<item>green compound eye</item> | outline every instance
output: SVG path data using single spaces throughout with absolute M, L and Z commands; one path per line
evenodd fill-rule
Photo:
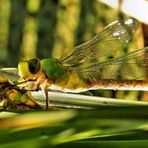
M 32 74 L 37 74 L 35 73 L 39 72 L 40 68 L 40 60 L 37 58 L 32 58 L 34 59 L 30 59 L 28 62 L 29 70 Z

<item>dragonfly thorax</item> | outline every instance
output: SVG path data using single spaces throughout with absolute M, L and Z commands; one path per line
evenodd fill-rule
M 56 59 L 52 58 L 49 58 L 41 60 L 41 71 L 42 69 L 45 73 L 48 79 L 56 80 L 63 76 L 64 74 L 65 76 L 66 71 L 66 67 L 64 67 L 60 61 Z

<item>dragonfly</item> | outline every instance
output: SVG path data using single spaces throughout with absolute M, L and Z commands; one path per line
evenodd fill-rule
M 138 24 L 135 19 L 130 18 L 116 21 L 112 23 L 107 26 L 100 32 L 94 37 L 90 40 L 73 48 L 69 50 L 65 53 L 59 59 L 53 58 L 49 58 L 41 59 L 35 58 L 25 61 L 19 61 L 18 66 L 19 74 L 23 82 L 24 81 L 31 81 L 31 80 L 35 82 L 34 89 L 41 88 L 45 92 L 46 100 L 46 107 L 48 110 L 48 90 L 59 90 L 63 92 L 68 92 L 77 93 L 93 89 L 99 89 L 99 83 L 101 85 L 111 87 L 107 85 L 108 80 L 112 84 L 116 85 L 117 82 L 126 82 L 126 80 L 131 80 L 131 84 L 133 85 L 132 80 L 142 81 L 147 80 L 148 64 L 148 57 L 144 56 L 148 54 L 148 47 L 134 51 L 125 55 L 121 55 L 121 50 L 125 48 L 135 32 Z M 144 85 L 148 84 L 142 83 Z

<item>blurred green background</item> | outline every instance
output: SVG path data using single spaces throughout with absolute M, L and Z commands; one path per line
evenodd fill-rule
M 122 19 L 122 17 L 126 17 L 118 10 L 114 10 L 108 7 L 96 0 L 49 0 L 11 0 L 0 0 L 0 63 L 0 67 L 11 67 L 17 66 L 17 63 L 22 59 L 27 59 L 35 57 L 42 58 L 53 56 L 58 58 L 67 50 L 72 48 L 74 46 L 82 43 L 90 39 L 100 31 L 102 30 L 104 26 L 118 19 Z
M 114 10 L 96 0 L 0 0 L 0 67 L 17 67 L 18 62 L 23 59 L 29 59 L 35 57 L 42 58 L 46 58 L 52 56 L 59 58 L 65 51 L 70 49 L 75 46 L 89 40 L 100 31 L 102 30 L 104 26 L 118 19 L 121 19 L 125 17 L 129 17 L 121 13 L 119 9 Z M 132 91 L 124 92 L 126 91 L 94 91 L 95 95 L 99 95 L 109 97 L 125 98 L 126 99 L 137 100 L 137 99 L 141 100 L 144 98 L 142 92 Z M 143 39 L 141 27 L 139 27 L 133 40 L 130 46 L 129 51 L 135 50 L 143 47 Z

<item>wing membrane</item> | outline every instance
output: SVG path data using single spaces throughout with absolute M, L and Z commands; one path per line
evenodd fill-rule
M 148 69 L 148 47 L 141 49 L 116 59 L 106 61 L 101 63 L 96 61 L 90 60 L 91 61 L 86 61 L 73 68 L 76 73 L 85 81 L 92 83 L 96 82 L 103 79 L 107 79 L 124 80 L 134 80 L 132 79 L 141 80 L 145 80 L 147 79 Z
M 70 66 L 74 66 L 85 61 L 93 59 L 98 59 L 103 56 L 109 55 L 110 56 L 114 54 L 115 54 L 115 52 L 120 50 L 124 48 L 125 46 L 129 41 L 132 37 L 136 29 L 137 25 L 136 21 L 135 21 L 132 19 L 125 19 L 125 20 L 113 22 L 113 23 L 104 28 L 104 30 L 98 34 L 93 38 L 89 41 L 85 43 L 75 47 L 71 50 L 70 50 L 62 56 L 60 60 L 61 60 L 64 65 Z

